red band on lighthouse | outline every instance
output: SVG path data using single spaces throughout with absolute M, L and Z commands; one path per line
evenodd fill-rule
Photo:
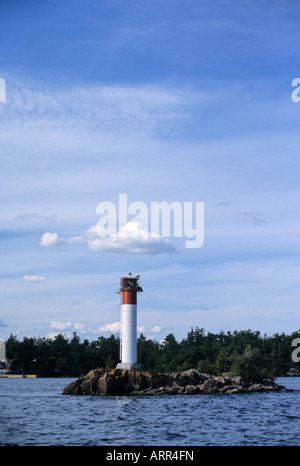
M 121 290 L 122 296 L 122 304 L 137 304 L 137 294 L 136 290 Z

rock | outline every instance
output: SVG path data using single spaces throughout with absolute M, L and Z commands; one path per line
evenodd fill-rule
M 80 388 L 83 395 L 92 395 L 99 394 L 99 391 L 97 382 L 92 380 L 87 380 L 83 382 Z
M 157 373 L 159 374 L 152 374 L 151 377 L 151 388 L 158 388 L 162 386 L 171 386 L 173 382 L 173 379 L 171 375 L 162 373 Z
M 143 390 L 142 394 L 143 393 L 145 395 L 155 395 L 162 392 L 159 391 L 159 389 L 154 389 L 151 388 Z M 133 391 L 132 393 L 134 393 Z
M 91 379 L 95 380 L 101 377 L 105 372 L 106 371 L 102 368 L 98 369 L 95 369 L 90 371 L 85 377 L 86 381 L 87 379 Z
M 178 384 L 177 382 L 173 382 L 172 387 L 173 388 L 179 390 L 183 388 L 183 387 Z
M 224 385 L 223 387 L 219 389 L 219 393 L 221 394 L 223 393 L 227 393 L 231 391 L 229 390 L 236 389 L 236 387 L 231 385 Z
M 218 391 L 217 384 L 214 379 L 207 379 L 203 384 L 199 385 L 199 389 L 201 393 L 206 394 L 210 394 L 217 393 Z
M 276 391 L 276 388 L 271 386 L 265 386 L 264 389 L 264 391 Z
M 220 376 L 216 376 L 215 378 L 214 376 L 214 380 L 216 385 L 218 389 L 220 389 L 226 385 L 226 381 L 225 381 L 224 377 Z M 228 381 L 227 382 L 228 384 Z
M 149 388 L 152 386 L 151 381 L 151 374 L 148 372 L 142 373 L 140 372 L 135 381 L 135 384 L 136 390 L 144 390 Z
M 231 378 L 231 383 L 237 385 L 239 385 L 241 382 L 242 378 L 240 377 L 235 377 Z
M 128 381 L 128 374 L 126 370 L 118 369 L 113 370 L 106 373 L 99 379 L 98 384 L 99 392 L 103 394 L 117 394 L 124 395 L 130 391 Z M 131 388 L 134 390 L 134 387 Z
M 249 387 L 245 387 L 244 385 L 238 385 L 237 387 L 238 393 L 243 393 L 247 392 L 248 388 Z
M 108 393 L 107 392 L 108 379 L 108 375 L 106 372 L 98 381 L 98 387 L 99 393 L 104 394 Z
M 226 394 L 231 394 L 238 393 L 238 389 L 239 388 L 236 387 L 232 388 L 226 391 Z
M 251 383 L 243 381 L 241 377 L 213 376 L 199 372 L 193 369 L 186 371 L 169 374 L 162 373 L 154 374 L 137 370 L 115 369 L 107 371 L 103 369 L 96 369 L 89 372 L 85 377 L 77 379 L 64 388 L 63 394 L 72 395 L 147 395 L 159 395 L 166 394 L 175 395 L 216 394 L 245 393 L 283 390 L 285 387 L 277 384 L 271 380 L 265 380 L 260 383 Z
M 200 390 L 199 385 L 186 385 L 184 392 L 183 392 L 184 394 L 193 395 L 200 393 Z
M 170 374 L 171 376 L 174 380 L 178 380 L 181 375 L 181 372 L 174 372 Z
M 96 369 L 89 372 L 85 377 L 83 382 L 81 386 L 81 390 L 82 394 L 87 395 L 97 395 L 100 393 L 98 383 L 98 381 L 105 372 L 106 371 L 102 368 L 103 369 Z
M 206 373 L 199 373 L 200 377 L 200 381 L 204 382 L 212 377 L 208 374 Z
M 151 387 L 151 378 L 148 376 L 143 374 L 139 371 L 135 370 L 114 369 L 101 376 L 98 382 L 98 389 L 100 394 L 118 395 L 122 395 L 127 394 L 133 391 L 141 391 Z
M 164 391 L 165 390 L 167 394 L 177 394 L 180 388 L 180 386 L 175 386 L 177 385 L 172 384 L 172 386 L 168 386 L 164 387 Z
M 250 387 L 249 386 L 247 390 L 250 392 L 260 392 L 264 391 L 264 386 L 262 384 L 256 383 L 254 385 L 253 383 Z
M 176 379 L 179 385 L 182 386 L 186 387 L 188 385 L 196 385 L 199 383 L 200 379 L 200 373 L 197 371 L 193 369 L 191 369 L 181 373 Z
M 82 394 L 81 387 L 82 383 L 82 379 L 78 379 L 69 384 L 65 387 L 64 387 L 62 395 L 80 395 Z

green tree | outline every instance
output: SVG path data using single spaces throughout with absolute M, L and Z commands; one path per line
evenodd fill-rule
M 252 348 L 249 344 L 245 350 L 243 354 L 237 354 L 233 355 L 232 360 L 231 372 L 235 375 L 240 376 L 245 380 L 252 382 L 258 382 L 266 378 L 271 378 L 272 375 L 266 366 L 264 356 L 259 348 Z
M 227 349 L 222 347 L 218 354 L 216 360 L 216 369 L 218 372 L 219 373 L 228 372 L 231 368 L 231 358 L 229 353 Z
M 169 333 L 166 337 L 162 343 L 160 349 L 160 356 L 158 364 L 156 366 L 157 371 L 168 372 L 176 371 L 178 367 L 179 363 L 179 345 L 173 333 Z
M 144 370 L 155 372 L 166 372 L 196 368 L 202 372 L 214 374 L 231 371 L 246 378 L 256 380 L 266 377 L 284 375 L 289 368 L 298 366 L 291 360 L 293 339 L 300 337 L 300 331 L 294 332 L 290 335 L 278 334 L 268 337 L 259 333 L 248 330 L 214 334 L 209 331 L 206 336 L 204 329 L 192 328 L 179 343 L 171 332 L 162 343 L 150 339 L 141 334 L 137 340 L 138 360 L 142 365 Z M 99 367 L 115 367 L 120 359 L 120 339 L 114 335 L 106 338 L 102 336 L 90 343 L 86 338 L 82 343 L 78 334 L 74 333 L 70 341 L 65 335 L 59 334 L 52 339 L 37 337 L 24 337 L 22 341 L 18 341 L 17 337 L 11 334 L 6 343 L 7 358 L 19 361 L 15 367 L 19 366 L 26 373 L 35 373 L 43 377 L 68 375 L 77 377 Z
M 137 341 L 137 360 L 141 365 L 143 369 L 152 372 L 156 370 L 156 365 L 160 355 L 159 343 L 148 338 L 141 333 Z

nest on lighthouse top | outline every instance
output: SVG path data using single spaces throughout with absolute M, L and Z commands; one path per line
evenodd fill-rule
M 120 290 L 134 290 L 138 292 L 143 292 L 143 290 L 139 283 L 140 276 L 138 275 L 135 277 L 130 277 L 132 276 L 126 277 L 122 277 L 120 280 Z

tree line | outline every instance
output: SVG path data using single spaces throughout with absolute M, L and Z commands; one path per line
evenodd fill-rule
M 292 367 L 300 368 L 292 359 L 292 341 L 300 336 L 300 331 L 294 332 L 290 335 L 278 334 L 271 336 L 261 335 L 259 331 L 244 330 L 240 331 L 211 333 L 197 327 L 191 328 L 186 337 L 179 342 L 172 332 L 161 342 L 150 339 L 142 334 L 138 337 L 137 344 L 138 362 L 142 364 L 143 369 L 152 372 L 168 372 L 181 371 L 194 368 L 202 372 L 218 375 L 224 373 L 228 373 L 254 379 L 283 376 Z M 118 336 L 114 335 L 107 337 L 100 336 L 97 340 L 90 342 L 84 338 L 82 342 L 78 334 L 74 333 L 72 337 L 68 339 L 64 334 L 59 334 L 53 338 L 35 337 L 24 337 L 22 341 L 18 340 L 16 336 L 11 335 L 6 342 L 6 351 L 8 360 L 15 360 L 13 367 L 19 367 L 24 373 L 35 374 L 41 377 L 78 377 L 87 373 L 93 369 L 101 367 L 107 369 L 116 367 L 120 359 L 120 340 Z

